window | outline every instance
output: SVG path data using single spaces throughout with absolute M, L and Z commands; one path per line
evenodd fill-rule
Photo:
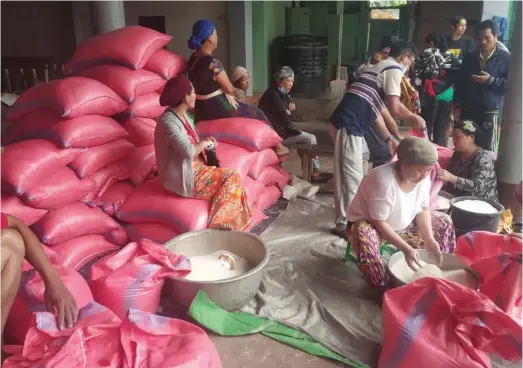
M 369 1 L 371 9 L 372 8 L 393 8 L 405 6 L 408 4 L 407 0 L 371 0 Z
M 400 18 L 400 9 L 371 9 L 370 16 L 371 19 L 376 20 L 399 20 Z

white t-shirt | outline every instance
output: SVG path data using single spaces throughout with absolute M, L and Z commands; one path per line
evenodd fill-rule
M 354 222 L 361 219 L 372 220 L 385 221 L 396 231 L 400 231 L 408 227 L 419 213 L 425 208 L 429 208 L 430 194 L 430 178 L 427 177 L 419 183 L 416 186 L 411 192 L 407 193 L 403 192 L 400 188 L 395 177 L 394 169 L 396 162 L 391 162 L 372 170 L 361 182 L 356 195 L 347 210 L 347 217 L 350 222 Z

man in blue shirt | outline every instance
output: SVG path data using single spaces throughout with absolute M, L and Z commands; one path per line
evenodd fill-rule
M 477 32 L 480 49 L 465 55 L 456 84 L 456 90 L 454 98 L 455 107 L 454 114 L 456 119 L 464 118 L 474 121 L 480 127 L 480 134 L 475 138 L 478 145 L 486 150 L 497 151 L 498 118 L 500 109 L 502 109 L 508 83 L 509 58 L 510 52 L 498 46 L 498 39 L 499 31 L 495 23 L 491 20 L 485 20 L 478 25 Z

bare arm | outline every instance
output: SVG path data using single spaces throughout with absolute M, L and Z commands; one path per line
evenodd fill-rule
M 372 220 L 371 219 L 371 223 L 376 229 L 379 233 L 382 239 L 393 245 L 401 251 L 405 253 L 409 251 L 411 247 L 408 243 L 399 236 L 386 221 Z
M 422 238 L 426 244 L 431 241 L 435 241 L 432 229 L 430 209 L 425 207 L 422 212 L 419 213 L 416 217 L 416 222 L 420 231 Z
M 418 130 L 422 130 L 426 128 L 426 124 L 423 118 L 413 113 L 402 104 L 399 96 L 389 95 L 387 98 L 387 107 L 391 115 L 395 118 L 410 121 L 414 129 Z
M 388 130 L 396 137 L 400 139 L 403 139 L 403 137 L 400 133 L 396 121 L 392 116 L 387 108 L 382 111 L 381 117 L 383 118 L 383 119 Z
M 221 71 L 220 73 L 215 76 L 216 81 L 217 81 L 224 93 L 231 95 L 235 95 L 237 90 L 232 84 L 229 79 L 227 74 L 225 71 Z

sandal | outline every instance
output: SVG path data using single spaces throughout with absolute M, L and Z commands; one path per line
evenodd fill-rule
M 343 230 L 343 231 L 337 228 L 332 228 L 330 232 L 331 234 L 337 236 L 346 240 L 348 240 L 347 232 Z

